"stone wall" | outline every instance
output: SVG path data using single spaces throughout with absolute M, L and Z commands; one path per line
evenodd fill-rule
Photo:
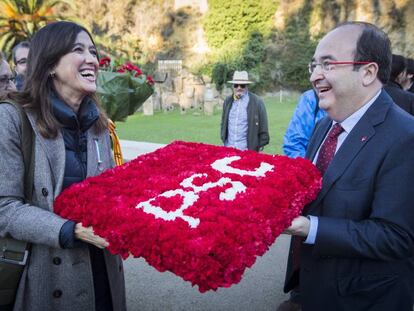
M 192 74 L 185 69 L 179 71 L 173 70 L 166 70 L 162 73 L 157 73 L 158 77 L 163 75 L 164 79 L 155 84 L 155 93 L 144 104 L 144 114 L 148 115 L 152 115 L 154 111 L 159 110 L 166 112 L 179 109 L 181 113 L 193 112 L 194 113 L 203 113 L 207 115 L 212 115 L 216 106 L 222 105 L 224 98 L 228 92 L 226 91 L 219 93 L 216 88 L 207 77 L 197 76 Z

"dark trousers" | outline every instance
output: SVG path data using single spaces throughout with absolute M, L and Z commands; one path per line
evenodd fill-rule
M 296 303 L 300 304 L 301 303 L 300 298 L 300 293 L 299 286 L 297 286 L 290 291 L 290 296 L 289 300 Z
M 13 309 L 13 304 L 8 304 L 10 305 L 6 305 L 0 306 L 0 311 L 12 311 Z

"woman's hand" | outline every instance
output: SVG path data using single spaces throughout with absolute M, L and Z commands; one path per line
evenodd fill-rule
M 75 237 L 78 239 L 91 244 L 97 247 L 103 249 L 110 245 L 107 241 L 99 236 L 94 234 L 93 229 L 92 227 L 83 227 L 81 223 L 77 223 L 75 227 Z

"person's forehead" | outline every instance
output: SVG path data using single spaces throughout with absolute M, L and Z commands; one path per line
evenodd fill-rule
M 93 47 L 93 43 L 92 40 L 89 35 L 84 31 L 80 31 L 82 32 L 79 32 L 75 40 L 75 44 L 78 43 L 86 44 L 87 45 L 92 45 Z
M 313 59 L 316 60 L 330 59 L 337 60 L 352 60 L 354 56 L 358 39 L 361 33 L 361 28 L 357 26 L 353 25 L 348 25 L 336 29 L 328 33 L 319 43 L 315 51 Z
M 27 57 L 29 52 L 29 48 L 23 47 L 21 47 L 17 49 L 15 54 L 17 59 Z
M 7 62 L 3 60 L 0 64 L 0 75 L 11 75 L 11 72 L 10 67 Z

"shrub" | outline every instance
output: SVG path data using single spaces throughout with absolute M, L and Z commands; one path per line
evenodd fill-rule
M 277 6 L 277 1 L 273 0 L 267 1 L 224 0 L 209 0 L 209 10 L 204 20 L 204 29 L 209 46 L 215 49 L 221 49 L 225 50 L 229 44 L 232 45 L 235 41 L 241 48 L 251 32 L 255 31 L 259 31 L 266 35 L 271 31 L 272 23 L 272 17 L 276 10 Z
M 278 55 L 280 64 L 280 73 L 278 82 L 281 86 L 302 91 L 310 88 L 309 75 L 307 65 L 311 59 L 315 50 L 317 43 L 317 39 L 312 39 L 309 30 L 309 25 L 310 15 L 312 8 L 308 2 L 295 16 L 293 16 L 287 20 L 285 31 L 275 34 L 276 43 L 279 47 Z

